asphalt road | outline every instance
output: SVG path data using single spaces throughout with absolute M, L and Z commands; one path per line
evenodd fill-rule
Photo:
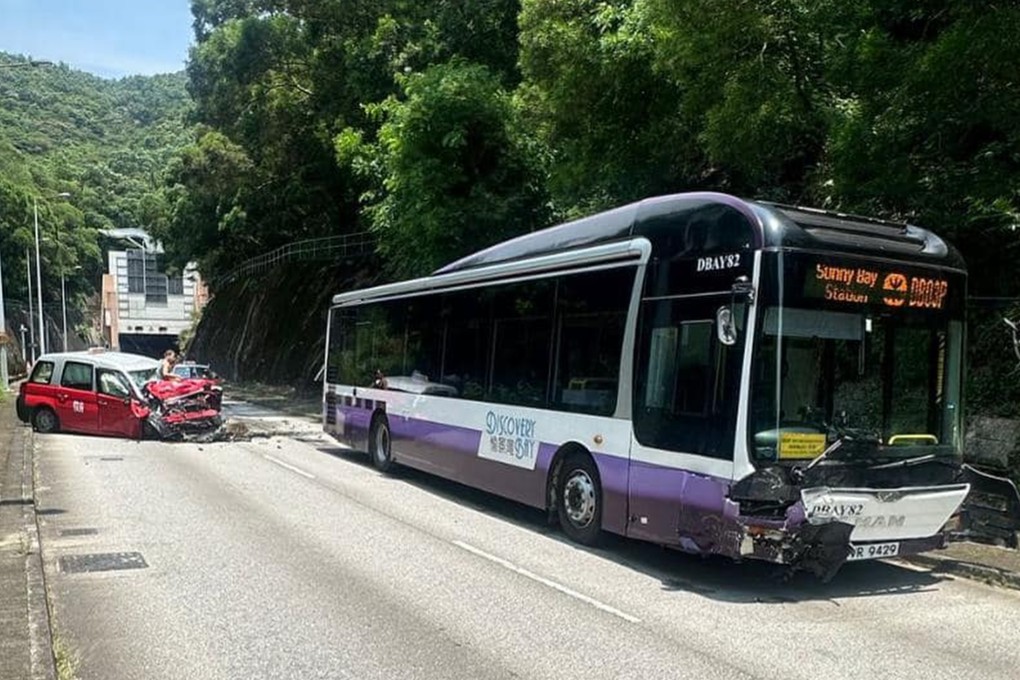
M 535 511 L 416 472 L 378 475 L 360 455 L 316 437 L 313 426 L 298 426 L 291 437 L 205 445 L 123 441 L 67 435 L 37 436 L 37 491 L 42 524 L 41 536 L 56 637 L 75 659 L 81 680 L 267 678 L 805 678 L 1020 678 L 1020 594 L 888 563 L 850 564 L 827 586 L 805 575 L 784 584 L 768 566 L 694 558 L 620 539 L 596 551 L 569 544 Z M 120 559 L 84 557 L 113 554 Z

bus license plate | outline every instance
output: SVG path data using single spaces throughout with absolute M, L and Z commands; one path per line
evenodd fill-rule
M 885 543 L 880 543 L 861 545 L 850 545 L 851 551 L 848 561 L 853 561 L 894 557 L 898 555 L 900 544 L 899 542 L 887 542 Z

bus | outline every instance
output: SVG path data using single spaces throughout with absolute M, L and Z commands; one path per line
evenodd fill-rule
M 323 397 L 323 430 L 342 442 L 367 452 L 378 470 L 404 465 L 545 510 L 570 539 L 592 545 L 604 531 L 696 553 L 766 560 L 831 578 L 844 562 L 898 556 L 943 547 L 969 489 L 962 462 L 965 263 L 955 248 L 925 228 L 702 191 L 655 197 L 518 237 L 455 261 L 429 276 L 335 295 L 329 314 Z

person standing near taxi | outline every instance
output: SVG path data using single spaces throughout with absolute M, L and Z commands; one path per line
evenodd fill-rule
M 160 368 L 160 378 L 163 380 L 170 380 L 174 381 L 182 379 L 174 371 L 174 367 L 177 362 L 177 356 L 173 349 L 168 349 L 164 354 Z

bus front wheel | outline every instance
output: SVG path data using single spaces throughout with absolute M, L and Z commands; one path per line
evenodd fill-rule
M 593 545 L 597 543 L 601 534 L 602 494 L 598 471 L 590 456 L 574 452 L 566 458 L 560 471 L 557 498 L 557 509 L 560 524 L 565 534 L 574 541 L 584 545 Z
M 387 472 L 394 466 L 392 456 L 390 428 L 384 415 L 374 419 L 369 436 L 369 450 L 373 465 L 381 472 Z

